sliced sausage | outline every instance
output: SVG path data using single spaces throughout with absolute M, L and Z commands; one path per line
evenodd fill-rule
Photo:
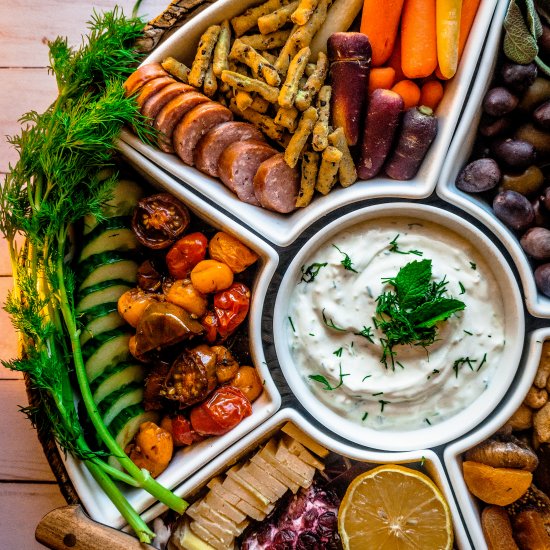
M 218 163 L 220 156 L 227 146 L 235 142 L 253 139 L 259 141 L 263 141 L 263 136 L 261 132 L 251 124 L 245 122 L 230 121 L 221 124 L 210 130 L 198 143 L 194 153 L 194 162 L 196 167 L 203 172 L 213 177 L 218 177 Z
M 168 74 L 161 65 L 160 63 L 151 63 L 140 67 L 130 75 L 123 85 L 126 95 L 129 96 L 137 92 L 148 82 L 158 77 L 168 76 Z
M 284 160 L 284 153 L 279 153 L 262 162 L 257 171 L 254 177 L 253 184 L 256 197 L 262 206 L 267 209 L 282 213 L 288 213 L 294 210 L 297 196 L 300 188 L 300 175 L 297 168 L 291 168 Z
M 250 140 L 245 141 L 236 142 L 228 146 L 221 154 L 218 165 L 219 177 L 226 186 L 236 193 L 239 199 L 244 202 L 255 205 L 260 205 L 255 195 L 253 181 L 254 177 L 259 166 L 267 159 L 278 152 L 263 141 Z
M 232 112 L 224 106 L 215 102 L 208 102 L 195 107 L 185 114 L 174 130 L 173 137 L 173 145 L 176 152 L 183 162 L 189 165 L 193 165 L 193 158 L 194 150 L 199 140 L 211 129 L 221 123 L 232 120 L 233 116 Z
M 154 121 L 154 126 L 159 132 L 158 141 L 158 145 L 161 150 L 167 153 L 174 153 L 174 149 L 172 145 L 172 140 L 174 129 L 181 120 L 185 114 L 198 105 L 210 101 L 205 95 L 196 91 L 190 91 L 173 99 L 164 106 L 159 112 Z
M 136 99 L 139 109 L 141 110 L 145 104 L 150 98 L 161 90 L 165 87 L 175 82 L 175 80 L 168 76 L 164 76 L 166 77 L 162 77 L 150 80 L 147 84 L 144 85 Z
M 176 97 L 185 93 L 196 90 L 192 86 L 177 82 L 175 82 L 163 88 L 147 100 L 144 104 L 141 110 L 142 114 L 153 122 L 154 119 L 161 109 L 170 101 Z

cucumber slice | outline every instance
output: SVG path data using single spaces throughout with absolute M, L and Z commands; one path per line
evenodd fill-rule
M 131 228 L 131 220 L 125 216 L 118 216 L 120 217 L 110 218 L 101 223 L 83 239 L 83 247 L 79 259 L 79 263 L 94 255 L 104 252 L 115 250 L 135 250 L 138 246 L 134 233 Z
M 116 390 L 133 382 L 142 382 L 145 378 L 145 368 L 142 364 L 122 362 L 117 364 L 110 368 L 105 370 L 103 374 L 97 377 L 90 385 L 93 397 L 95 403 L 98 404 L 109 395 L 116 391 Z
M 128 345 L 132 333 L 127 327 L 120 327 L 110 331 L 104 332 L 89 340 L 82 348 L 82 353 L 85 364 L 88 380 L 91 382 L 103 373 L 109 367 L 120 362 L 126 361 L 130 358 L 130 354 Z
M 81 331 L 80 342 L 82 346 L 91 338 L 95 337 L 100 334 L 125 325 L 126 323 L 123 318 L 119 315 L 117 307 L 117 302 L 108 302 L 110 303 L 101 304 L 83 312 L 82 323 L 85 325 Z
M 137 280 L 137 275 L 138 265 L 134 259 L 136 255 L 131 251 L 109 251 L 93 255 L 83 261 L 80 265 L 77 279 L 79 283 L 79 291 L 86 288 L 93 286 L 108 280 L 121 279 L 135 284 Z
M 160 416 L 157 411 L 145 411 L 142 405 L 139 404 L 128 407 L 120 412 L 112 421 L 109 426 L 111 433 L 120 447 L 124 450 L 129 443 L 133 440 L 141 424 L 148 421 L 158 423 Z M 120 469 L 121 467 L 116 457 L 110 456 L 108 460 L 109 464 Z
M 142 384 L 135 382 L 120 388 L 108 396 L 99 404 L 98 409 L 103 419 L 105 425 L 108 426 L 119 413 L 126 408 L 137 404 L 141 404 L 143 400 L 144 390 Z
M 121 295 L 128 290 L 135 286 L 135 283 L 121 279 L 111 279 L 86 288 L 79 292 L 76 299 L 77 303 L 76 310 L 78 314 L 106 303 L 117 302 Z
M 131 180 L 121 179 L 117 183 L 114 189 L 112 199 L 108 201 L 103 210 L 106 218 L 121 216 L 128 216 L 132 214 L 135 207 L 144 194 L 143 190 L 139 184 Z M 91 215 L 84 216 L 84 235 L 90 233 L 98 224 L 97 219 Z

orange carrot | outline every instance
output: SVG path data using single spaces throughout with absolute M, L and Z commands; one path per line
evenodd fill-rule
M 431 74 L 437 66 L 436 21 L 435 0 L 405 0 L 401 28 L 402 68 L 406 78 L 424 78 Z
M 398 82 L 406 78 L 402 70 L 401 42 L 401 40 L 397 40 L 394 47 L 393 51 L 388 61 L 387 65 L 394 69 L 395 73 L 395 78 L 394 82 Z
M 369 94 L 373 92 L 376 89 L 390 89 L 395 81 L 395 70 L 391 67 L 380 67 L 371 69 L 369 79 Z
M 429 107 L 434 111 L 435 111 L 437 107 L 443 96 L 443 92 L 444 92 L 442 84 L 436 80 L 432 80 L 424 83 L 421 89 L 419 104 Z
M 437 45 L 437 52 L 439 68 L 442 75 L 446 78 L 451 78 L 456 73 L 458 62 L 458 55 L 459 33 L 461 16 L 462 0 L 436 0 L 436 23 Z
M 402 98 L 404 102 L 404 111 L 419 104 L 420 97 L 421 93 L 419 88 L 417 84 L 410 80 L 402 80 L 396 84 L 392 87 L 392 91 L 398 93 Z
M 381 66 L 389 58 L 394 47 L 403 4 L 404 0 L 364 0 L 360 31 L 368 36 L 372 49 L 372 66 L 375 67 Z
M 463 0 L 461 14 L 459 35 L 458 58 L 460 62 L 460 59 L 463 51 L 480 3 L 480 0 Z
M 440 80 L 448 80 L 448 78 L 447 78 L 442 74 L 440 69 L 438 65 L 434 73 L 436 77 Z

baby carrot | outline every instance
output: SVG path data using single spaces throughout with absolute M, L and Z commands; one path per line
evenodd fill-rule
M 458 56 L 459 62 L 463 51 L 480 3 L 480 0 L 463 0 L 460 21 Z
M 458 62 L 458 54 L 459 34 L 461 14 L 462 0 L 436 0 L 436 22 L 437 44 L 437 53 L 440 72 L 447 79 L 452 77 L 456 73 Z
M 381 66 L 389 58 L 394 47 L 403 4 L 404 0 L 385 0 L 382 2 L 379 0 L 364 0 L 360 31 L 368 36 L 372 49 L 372 66 L 375 67 Z
M 395 70 L 391 67 L 380 67 L 371 69 L 369 79 L 369 94 L 373 92 L 376 89 L 390 89 L 395 81 Z
M 437 66 L 436 21 L 435 0 L 405 0 L 401 25 L 401 44 L 402 66 L 403 72 L 407 78 L 424 78 L 431 74 Z
M 444 92 L 442 84 L 437 80 L 432 80 L 424 83 L 421 88 L 421 92 L 420 97 L 419 104 L 429 107 L 434 111 L 435 111 L 437 107 L 443 96 L 443 92 Z
M 393 86 L 391 90 L 399 94 L 402 98 L 404 102 L 404 111 L 419 104 L 420 97 L 421 93 L 419 88 L 417 84 L 410 80 L 402 80 Z
M 401 40 L 397 40 L 394 47 L 393 51 L 388 61 L 387 65 L 394 69 L 395 73 L 395 77 L 394 82 L 398 82 L 406 78 L 402 70 L 401 42 Z

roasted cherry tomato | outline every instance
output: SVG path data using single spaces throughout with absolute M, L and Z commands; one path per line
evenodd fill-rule
M 231 386 L 222 386 L 214 391 L 212 395 L 200 405 L 196 406 L 191 410 L 190 417 L 192 428 L 201 435 L 223 435 L 235 427 L 244 418 L 252 414 L 252 407 L 250 402 L 240 390 Z
M 200 321 L 203 327 L 205 332 L 203 334 L 205 338 L 208 343 L 213 343 L 217 338 L 217 333 L 218 319 L 214 311 L 208 311 L 204 317 Z
M 249 309 L 250 299 L 250 291 L 243 283 L 235 283 L 227 289 L 217 293 L 214 297 L 214 309 L 218 320 L 217 329 L 220 336 L 223 339 L 227 338 L 242 322 L 245 319 Z
M 190 445 L 203 439 L 203 437 L 198 434 L 192 429 L 190 421 L 182 415 L 179 414 L 172 417 L 164 417 L 161 423 L 161 426 L 172 434 L 173 442 L 175 446 L 183 446 Z
M 186 278 L 194 267 L 205 258 L 208 245 L 208 241 L 204 234 L 196 232 L 184 236 L 175 243 L 169 251 L 166 257 L 166 261 L 169 272 L 172 277 L 176 279 L 182 279 Z
M 251 250 L 234 237 L 224 232 L 218 232 L 212 238 L 209 243 L 209 252 L 211 258 L 227 264 L 235 274 L 243 271 L 258 259 L 258 255 Z
M 151 292 L 156 292 L 161 288 L 162 282 L 162 275 L 152 260 L 148 259 L 143 262 L 138 269 L 137 278 L 138 286 L 142 289 Z
M 140 200 L 134 211 L 132 226 L 138 242 L 151 249 L 161 249 L 169 247 L 183 234 L 190 222 L 190 214 L 185 205 L 167 193 L 161 193 Z

